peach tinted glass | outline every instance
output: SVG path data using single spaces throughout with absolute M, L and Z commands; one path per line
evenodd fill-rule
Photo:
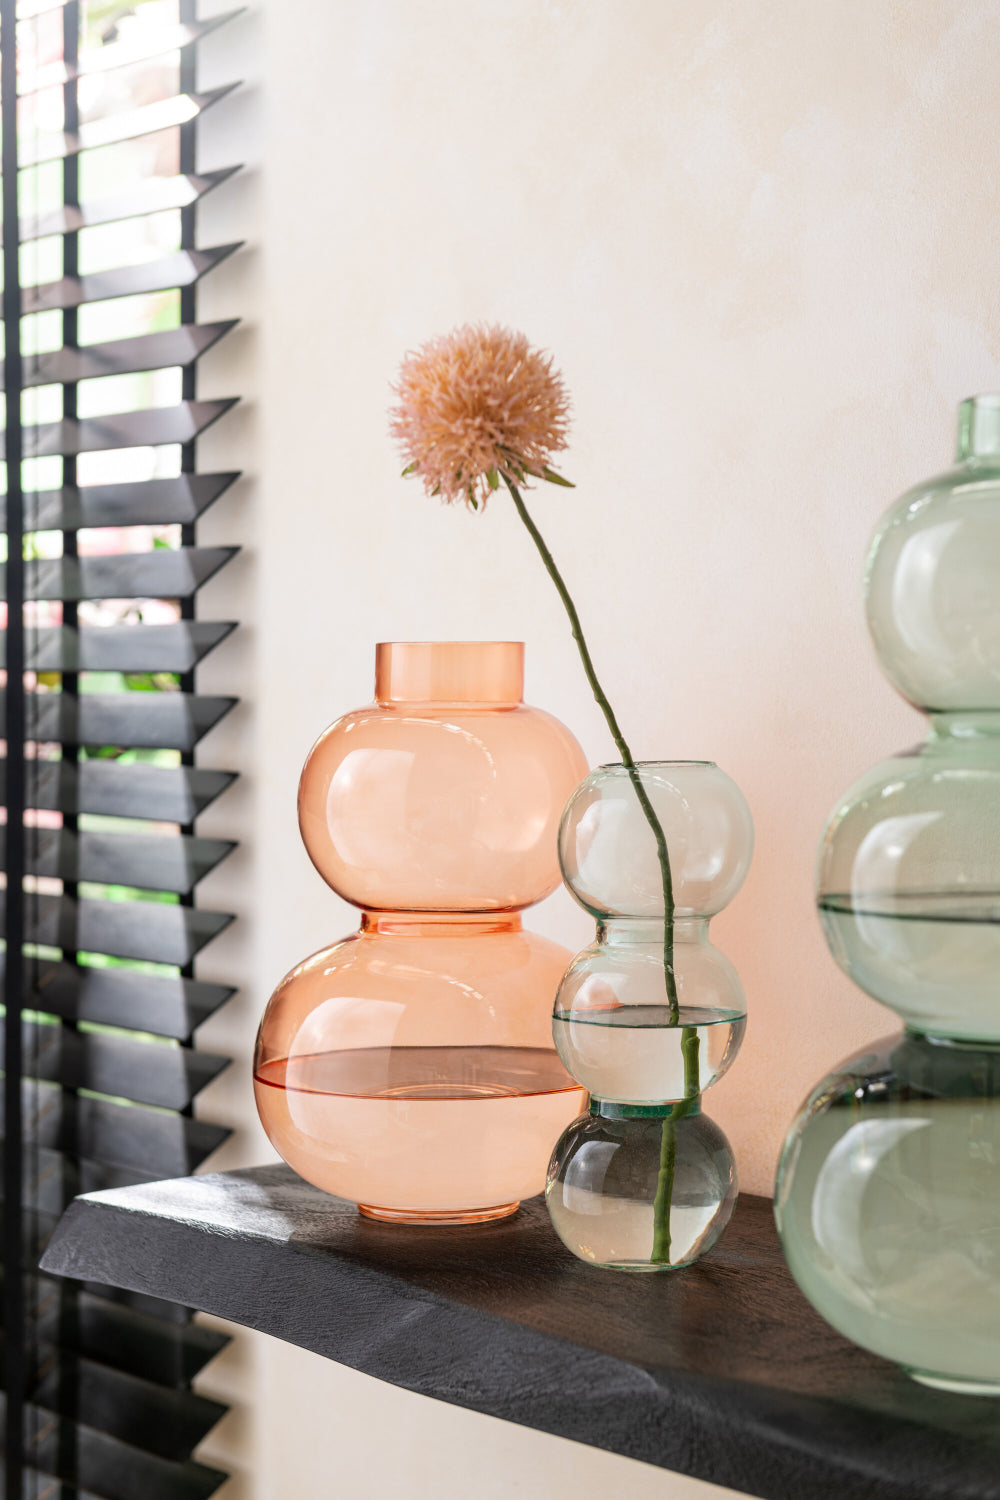
M 454 922 L 399 920 L 365 921 L 360 933 L 300 964 L 276 991 L 262 1036 L 254 1079 L 258 1108 L 272 1144 L 295 1170 L 319 1187 L 358 1202 L 373 1217 L 406 1220 L 478 1221 L 511 1212 L 521 1198 L 542 1192 L 551 1146 L 584 1105 L 584 1092 L 568 1075 L 551 1045 L 550 1005 L 569 956 L 562 947 L 522 929 L 519 915 Z
M 512 1213 L 521 1198 L 542 1191 L 551 1148 L 586 1097 L 559 1061 L 550 1034 L 551 1001 L 570 956 L 565 949 L 522 928 L 519 909 L 547 895 L 558 884 L 557 827 L 563 805 L 587 769 L 580 747 L 566 728 L 549 715 L 523 704 L 523 645 L 492 643 L 388 643 L 377 648 L 375 704 L 342 717 L 321 736 L 305 764 L 299 792 L 300 828 L 312 861 L 333 890 L 364 909 L 360 931 L 299 964 L 278 986 L 265 1012 L 258 1038 L 254 1077 L 259 1114 L 274 1147 L 301 1176 L 332 1193 L 352 1199 L 371 1217 L 406 1222 L 476 1222 Z
M 376 703 L 335 721 L 320 737 L 306 761 L 299 788 L 299 823 L 306 850 L 323 879 L 342 897 L 367 909 L 454 912 L 518 910 L 544 898 L 560 883 L 555 851 L 559 816 L 568 794 L 588 770 L 578 743 L 558 719 L 523 704 L 523 644 L 522 643 L 388 643 L 377 646 Z

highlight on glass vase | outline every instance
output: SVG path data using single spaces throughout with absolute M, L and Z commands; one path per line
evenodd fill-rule
M 734 1060 L 744 1033 L 746 1010 L 743 988 L 731 961 L 709 941 L 709 920 L 732 900 L 746 877 L 753 851 L 750 810 L 735 783 L 714 764 L 705 762 L 647 762 L 603 766 L 585 779 L 569 801 L 560 826 L 559 847 L 564 880 L 577 901 L 598 921 L 597 939 L 570 965 L 557 992 L 552 1023 L 555 1043 L 565 1067 L 590 1093 L 589 1111 L 571 1123 L 555 1147 L 545 1192 L 553 1225 L 563 1242 L 577 1257 L 601 1267 L 655 1272 L 689 1264 L 716 1243 L 731 1214 L 737 1194 L 737 1171 L 731 1147 L 722 1130 L 702 1112 L 702 1092 L 718 1080 Z
M 308 854 L 328 886 L 363 911 L 360 931 L 303 961 L 280 983 L 266 1009 L 257 1040 L 253 1080 L 260 1117 L 275 1149 L 298 1174 L 324 1190 L 355 1201 L 368 1217 L 404 1222 L 476 1222 L 512 1214 L 521 1198 L 541 1192 L 552 1144 L 585 1099 L 553 1048 L 550 1027 L 551 998 L 571 956 L 564 948 L 522 928 L 521 910 L 549 895 L 559 882 L 556 835 L 561 808 L 587 767 L 579 744 L 557 719 L 523 703 L 523 644 L 507 642 L 385 643 L 376 648 L 376 702 L 341 718 L 324 732 L 307 758 L 299 789 L 299 825 Z
M 776 1215 L 786 1258 L 804 1294 L 833 1326 L 862 1346 L 895 1361 L 922 1383 L 951 1390 L 1000 1395 L 1000 396 L 990 394 L 962 403 L 956 467 L 904 494 L 879 523 L 867 560 L 867 618 L 882 670 L 901 693 L 931 719 L 929 737 L 917 748 L 887 760 L 861 779 L 837 806 L 822 838 L 818 867 L 818 907 L 832 955 L 855 984 L 903 1018 L 904 1032 L 846 1061 L 816 1087 L 791 1129 L 779 1166 Z

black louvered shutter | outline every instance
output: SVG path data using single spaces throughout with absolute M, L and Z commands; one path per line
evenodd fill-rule
M 195 834 L 197 815 L 233 781 L 231 773 L 194 766 L 197 742 L 232 708 L 233 699 L 197 695 L 196 665 L 234 626 L 195 619 L 196 592 L 237 549 L 197 546 L 197 519 L 239 476 L 196 473 L 196 437 L 234 402 L 196 399 L 196 361 L 234 325 L 196 323 L 196 283 L 239 247 L 196 247 L 196 203 L 237 169 L 197 173 L 197 117 L 230 91 L 197 92 L 195 44 L 230 15 L 197 21 L 194 0 L 149 5 L 143 0 L 0 0 L 3 232 L 5 598 L 2 799 L 4 806 L 4 1145 L 3 1160 L 5 1495 L 181 1500 L 213 1494 L 226 1476 L 190 1456 L 224 1408 L 191 1392 L 191 1380 L 226 1340 L 192 1322 L 188 1309 L 96 1285 L 67 1284 L 36 1272 L 37 1259 L 60 1213 L 74 1194 L 195 1171 L 228 1134 L 193 1114 L 193 1100 L 228 1061 L 193 1048 L 193 1033 L 233 992 L 194 978 L 195 956 L 231 919 L 195 906 L 196 885 L 234 846 Z

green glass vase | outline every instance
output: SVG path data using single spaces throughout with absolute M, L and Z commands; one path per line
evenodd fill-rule
M 829 1322 L 855 1342 L 895 1361 L 925 1384 L 952 1390 L 1000 1395 L 1000 395 L 972 397 L 961 406 L 956 467 L 904 494 L 881 520 L 869 553 L 866 575 L 867 617 L 882 669 L 902 694 L 931 718 L 926 742 L 883 763 L 859 781 L 836 808 L 821 841 L 818 865 L 818 907 L 832 955 L 857 985 L 903 1018 L 905 1033 L 845 1063 L 814 1090 L 789 1133 L 779 1167 L 775 1212 L 786 1257 L 800 1288 Z

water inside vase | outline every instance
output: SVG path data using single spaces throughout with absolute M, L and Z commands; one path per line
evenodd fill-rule
M 558 1052 L 570 1071 L 591 1093 L 602 1099 L 634 1103 L 655 1103 L 683 1098 L 685 1091 L 685 1058 L 682 1049 L 686 1034 L 695 1029 L 698 1039 L 698 1087 L 703 1091 L 724 1072 L 740 1047 L 746 1020 L 744 1013 L 714 1008 L 680 1007 L 678 1024 L 671 1024 L 671 1010 L 665 1005 L 619 1005 L 597 1008 L 579 1006 L 570 1011 L 557 1011 L 553 1019 L 553 1034 Z
M 570 1078 L 552 1049 L 496 1046 L 343 1049 L 265 1062 L 254 1075 L 258 1106 L 274 1147 L 298 1173 L 326 1191 L 356 1200 L 375 1215 L 429 1219 L 483 1217 L 486 1210 L 512 1211 L 520 1199 L 543 1190 L 545 1163 L 538 1141 L 547 1136 L 553 1146 L 563 1129 L 583 1109 L 584 1090 Z
M 677 1267 L 698 1258 L 718 1237 L 729 1218 L 738 1188 L 731 1149 L 719 1127 L 698 1112 L 669 1123 L 664 1113 L 643 1118 L 624 1118 L 595 1114 L 593 1105 L 590 1116 L 575 1121 L 558 1145 L 545 1193 L 554 1228 L 572 1253 L 593 1264 L 639 1272 L 661 1271 L 665 1264 Z M 656 1199 L 661 1186 L 665 1130 L 673 1139 L 674 1173 L 669 1202 L 670 1245 L 668 1262 L 653 1254 L 656 1240 Z
M 871 996 L 896 1010 L 911 1026 L 956 1037 L 983 1039 L 1000 1036 L 1000 892 L 955 891 L 880 895 L 827 894 L 820 899 L 819 910 L 834 956 L 851 978 Z

